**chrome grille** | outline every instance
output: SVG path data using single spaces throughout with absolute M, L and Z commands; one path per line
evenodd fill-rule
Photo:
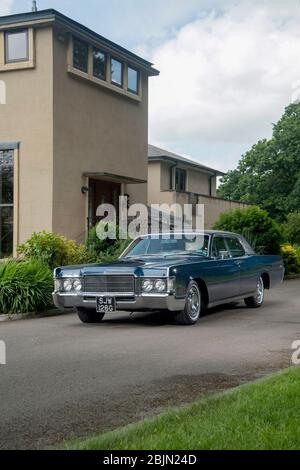
M 126 275 L 99 275 L 97 276 L 85 276 L 83 282 L 84 292 L 103 293 L 127 293 L 134 294 L 134 276 Z

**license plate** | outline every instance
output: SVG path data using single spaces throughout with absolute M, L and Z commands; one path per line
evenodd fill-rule
M 106 297 L 97 297 L 96 302 L 96 309 L 98 313 L 111 313 L 116 311 L 116 300 L 114 297 L 110 297 L 104 296 Z

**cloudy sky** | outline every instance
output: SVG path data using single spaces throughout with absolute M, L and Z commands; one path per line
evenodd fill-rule
M 206 164 L 225 170 L 234 168 L 240 156 L 258 140 L 271 135 L 272 123 L 278 120 L 287 104 L 289 104 L 300 88 L 300 0 L 90 0 L 38 0 L 39 9 L 54 8 L 152 61 L 161 72 L 160 77 L 151 79 L 150 96 L 150 139 L 152 143 L 194 158 Z M 31 9 L 31 0 L 0 0 L 0 14 L 24 12 Z

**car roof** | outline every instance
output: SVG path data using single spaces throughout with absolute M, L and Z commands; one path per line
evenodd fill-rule
M 228 235 L 237 236 L 241 237 L 242 236 L 236 233 L 227 231 L 209 230 L 204 230 L 202 231 L 175 231 L 165 232 L 149 233 L 142 235 L 141 235 L 136 238 L 142 238 L 158 236 L 169 235 L 180 235 L 184 234 L 191 235 L 216 235 L 214 234 L 223 235 Z

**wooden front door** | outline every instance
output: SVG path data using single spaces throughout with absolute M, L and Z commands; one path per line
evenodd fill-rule
M 89 227 L 96 225 L 97 222 L 99 222 L 100 218 L 96 216 L 97 209 L 99 205 L 104 204 L 111 204 L 115 207 L 118 215 L 119 198 L 121 193 L 121 185 L 113 182 L 93 179 L 90 179 L 89 184 Z

